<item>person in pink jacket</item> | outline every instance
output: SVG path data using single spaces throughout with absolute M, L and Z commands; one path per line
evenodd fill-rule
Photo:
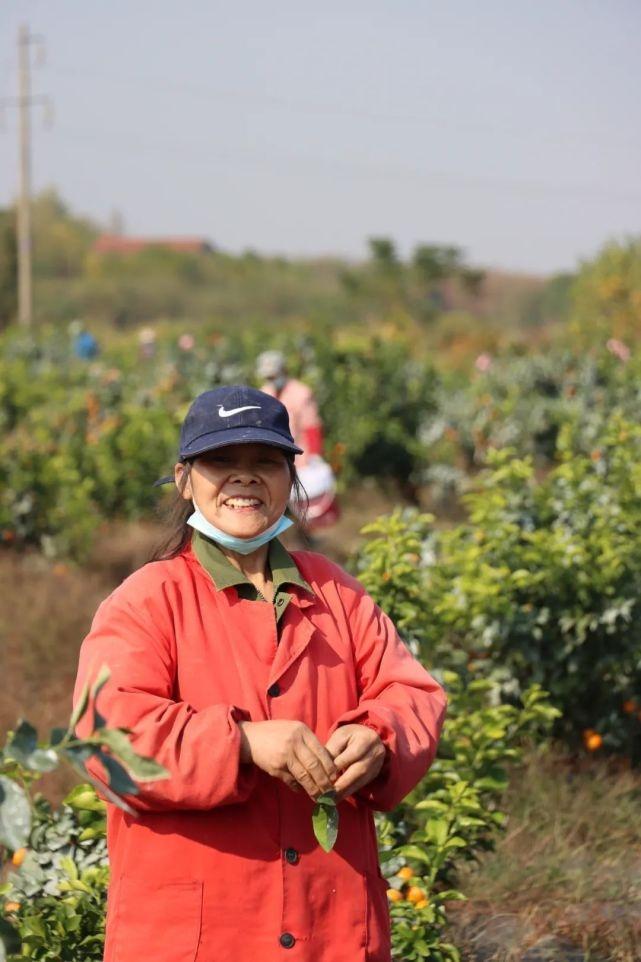
M 295 459 L 296 468 L 300 468 L 306 465 L 310 456 L 323 454 L 323 428 L 316 401 L 312 389 L 303 382 L 288 375 L 285 357 L 279 350 L 268 350 L 258 356 L 256 368 L 258 377 L 264 380 L 261 390 L 277 398 L 287 409 L 291 433 L 296 445 L 302 449 Z
M 174 478 L 177 490 L 176 525 L 159 557 L 132 574 L 100 606 L 81 649 L 75 699 L 104 663 L 112 670 L 98 704 L 109 725 L 127 728 L 135 751 L 154 758 L 168 770 L 168 777 L 139 785 L 139 794 L 126 797 L 136 817 L 108 804 L 108 843 L 111 867 L 104 962 L 289 962 L 390 962 L 390 932 L 385 883 L 378 862 L 373 811 L 393 809 L 424 775 L 435 755 L 446 702 L 442 688 L 413 657 L 386 616 L 353 577 L 321 555 L 308 552 L 287 553 L 277 537 L 290 524 L 284 513 L 296 475 L 293 458 L 300 452 L 290 433 L 286 409 L 278 400 L 254 389 L 238 386 L 206 391 L 194 401 L 184 421 Z M 335 792 L 340 819 L 337 843 L 329 853 L 317 843 L 311 822 L 315 799 L 327 791 Z M 97 761 L 91 772 L 105 780 Z

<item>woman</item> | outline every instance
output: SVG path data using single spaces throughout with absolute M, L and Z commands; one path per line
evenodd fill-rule
M 139 795 L 127 797 L 138 818 L 108 806 L 108 838 L 111 866 L 105 962 L 272 962 L 288 958 L 316 962 L 387 962 L 391 954 L 385 883 L 379 869 L 372 811 L 393 809 L 424 774 L 434 756 L 445 707 L 444 692 L 402 644 L 391 623 L 354 579 L 321 555 L 305 552 L 287 553 L 277 537 L 290 524 L 283 515 L 296 477 L 293 458 L 301 450 L 294 444 L 283 404 L 263 392 L 239 385 L 206 392 L 195 399 L 184 421 L 174 477 L 183 511 L 175 539 L 162 557 L 134 573 L 101 604 L 81 651 L 76 695 L 104 662 L 112 674 L 99 699 L 109 725 L 129 728 L 135 749 L 165 765 L 170 777 L 141 785 Z M 318 845 L 311 828 L 314 799 L 327 790 L 336 791 L 341 821 L 336 846 L 328 854 Z

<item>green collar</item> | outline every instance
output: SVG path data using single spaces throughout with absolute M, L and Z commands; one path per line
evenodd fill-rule
M 192 539 L 192 547 L 200 563 L 210 575 L 217 590 L 251 584 L 244 574 L 229 561 L 216 543 L 195 530 Z M 292 557 L 276 537 L 270 542 L 268 557 L 275 595 L 284 584 L 294 584 L 313 594 L 313 590 L 301 575 Z

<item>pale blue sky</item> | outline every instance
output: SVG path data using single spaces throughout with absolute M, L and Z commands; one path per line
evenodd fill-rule
M 122 212 L 128 233 L 205 235 L 225 250 L 363 256 L 367 235 L 390 235 L 405 254 L 419 241 L 462 245 L 473 263 L 536 272 L 570 269 L 609 238 L 641 233 L 641 1 L 635 0 L 330 0 L 324 2 L 247 0 L 109 0 L 3 0 L 0 10 L 0 97 L 16 94 L 16 33 L 21 20 L 47 39 L 47 62 L 33 71 L 33 90 L 52 96 L 56 120 L 48 131 L 34 110 L 34 187 L 54 184 L 78 211 L 106 220 L 114 208 Z M 10 110 L 0 133 L 0 203 L 7 203 L 17 190 L 16 112 Z

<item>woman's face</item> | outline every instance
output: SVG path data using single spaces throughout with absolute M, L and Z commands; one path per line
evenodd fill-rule
M 195 459 L 182 496 L 187 500 L 193 500 L 207 520 L 226 533 L 236 537 L 249 538 L 260 534 L 276 522 L 282 515 L 289 499 L 291 484 L 290 468 L 285 453 L 280 449 L 262 443 L 229 445 L 206 453 Z M 179 487 L 185 468 L 181 462 L 175 465 L 175 480 Z

